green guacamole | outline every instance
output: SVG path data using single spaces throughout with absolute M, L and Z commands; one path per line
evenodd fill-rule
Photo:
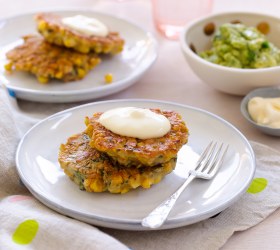
M 213 39 L 213 47 L 209 50 L 199 53 L 201 57 L 213 63 L 225 66 L 239 68 L 246 68 L 250 69 L 271 67 L 276 66 L 280 64 L 280 50 L 276 46 L 269 42 L 263 34 L 254 27 L 247 27 L 242 24 L 234 24 L 226 23 L 219 27 L 218 31 L 215 35 Z

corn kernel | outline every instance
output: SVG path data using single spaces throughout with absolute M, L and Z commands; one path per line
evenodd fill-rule
M 114 175 L 116 176 L 112 176 L 112 182 L 114 185 L 121 184 L 123 182 L 123 178 L 119 175 Z
M 74 60 L 76 65 L 80 65 L 79 66 L 83 64 L 82 59 L 80 57 L 76 57 L 78 58 L 74 58 L 76 59 Z
M 117 186 L 115 187 L 107 189 L 109 190 L 109 192 L 117 194 L 117 193 L 121 193 L 121 190 L 119 186 Z
M 37 78 L 40 83 L 44 83 L 43 84 L 48 82 L 50 80 L 46 77 L 42 76 L 38 76 Z
M 113 47 L 114 46 L 107 44 L 109 45 L 105 45 L 103 49 L 103 53 L 110 53 L 112 51 Z
M 97 53 L 101 53 L 102 52 L 102 48 L 100 44 L 98 44 L 94 46 L 94 51 Z
M 123 187 L 120 191 L 121 194 L 127 193 L 130 189 L 129 187 Z
M 141 185 L 143 188 L 150 188 L 151 184 L 149 179 L 148 178 L 144 180 Z
M 102 181 L 98 180 L 96 180 L 90 184 L 90 189 L 94 192 L 102 192 L 103 190 L 103 185 Z
M 76 49 L 80 52 L 83 53 L 89 53 L 89 49 L 90 50 L 88 46 L 85 45 L 83 46 L 84 45 L 80 46 Z
M 110 73 L 109 73 L 105 75 L 104 78 L 106 83 L 112 83 L 113 79 L 113 75 Z
M 40 21 L 38 25 L 38 29 L 41 30 L 45 30 L 47 27 L 47 23 L 43 21 Z
M 91 179 L 85 179 L 83 183 L 84 186 L 87 191 L 91 191 L 90 190 Z
M 84 69 L 80 68 L 77 69 L 78 75 L 81 79 L 82 78 L 86 75 L 86 71 Z
M 160 176 L 155 177 L 154 180 L 154 184 L 156 184 L 160 182 L 162 178 L 162 176 L 158 175 Z
M 70 48 L 75 46 L 76 44 L 75 40 L 70 38 L 65 38 L 64 40 L 64 44 L 65 46 Z
M 129 185 L 133 188 L 138 188 L 136 187 L 140 186 L 141 183 L 140 176 L 138 173 L 137 175 L 131 178 L 129 178 Z
M 61 72 L 57 72 L 55 75 L 56 78 L 61 79 L 63 77 L 63 73 L 60 71 Z
M 5 68 L 5 70 L 10 71 L 12 71 L 12 68 L 13 64 L 11 62 L 9 63 L 4 66 Z
M 165 164 L 164 169 L 164 173 L 168 173 L 172 172 L 173 169 L 171 165 L 169 164 Z

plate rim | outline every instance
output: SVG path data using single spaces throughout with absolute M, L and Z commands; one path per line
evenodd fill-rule
M 241 132 L 241 131 L 228 121 L 217 115 L 201 108 L 174 102 L 151 99 L 113 99 L 109 100 L 93 102 L 80 105 L 67 109 L 61 111 L 47 117 L 30 128 L 21 139 L 18 145 L 15 158 L 16 160 L 16 168 L 21 180 L 30 192 L 40 201 L 48 207 L 62 214 L 70 216 L 79 220 L 99 226 L 124 230 L 132 230 L 139 231 L 156 230 L 152 229 L 141 227 L 141 220 L 137 219 L 118 219 L 113 217 L 107 216 L 106 217 L 83 212 L 78 212 L 72 209 L 60 205 L 48 200 L 41 192 L 36 191 L 28 181 L 24 177 L 20 168 L 19 158 L 20 150 L 26 139 L 32 133 L 33 129 L 50 120 L 65 113 L 68 113 L 74 110 L 82 109 L 88 106 L 96 106 L 109 103 L 121 103 L 121 104 L 133 102 L 139 102 L 157 104 L 170 105 L 188 109 L 205 114 L 218 120 L 236 132 L 248 150 L 252 159 L 252 166 L 251 171 L 246 183 L 243 183 L 243 188 L 232 198 L 227 199 L 217 208 L 210 209 L 199 215 L 194 215 L 188 216 L 188 223 L 186 223 L 180 218 L 168 219 L 162 227 L 157 229 L 157 230 L 161 230 L 182 227 L 180 226 L 186 226 L 206 219 L 219 213 L 230 206 L 240 198 L 245 192 L 253 178 L 256 170 L 256 158 L 252 147 L 248 140 Z
M 35 95 L 38 97 L 45 97 L 56 96 L 66 97 L 72 95 L 83 95 L 91 93 L 95 94 L 101 91 L 108 92 L 108 94 L 104 94 L 97 97 L 92 98 L 80 99 L 75 99 L 75 101 L 81 101 L 100 98 L 120 91 L 124 89 L 137 82 L 137 81 L 156 61 L 158 57 L 159 51 L 159 43 L 155 36 L 152 32 L 147 30 L 143 28 L 138 24 L 130 20 L 125 19 L 105 12 L 86 9 L 84 8 L 75 9 L 73 8 L 54 8 L 56 9 L 51 9 L 32 11 L 26 12 L 21 14 L 17 14 L 6 17 L 0 19 L 0 30 L 5 27 L 5 22 L 12 20 L 16 18 L 31 17 L 40 12 L 65 13 L 69 12 L 84 13 L 95 13 L 102 16 L 106 18 L 111 18 L 115 20 L 118 20 L 128 25 L 132 26 L 143 33 L 153 44 L 153 55 L 147 64 L 144 65 L 142 70 L 123 79 L 115 81 L 111 84 L 106 84 L 92 88 L 72 90 L 56 90 L 52 91 L 46 90 L 37 90 L 14 86 L 10 84 L 6 84 L 9 89 L 13 91 L 21 93 L 25 95 L 28 94 Z M 2 22 L 4 23 L 3 27 L 1 27 Z M 27 97 L 23 99 L 29 100 Z M 117 92 L 113 90 L 118 89 Z

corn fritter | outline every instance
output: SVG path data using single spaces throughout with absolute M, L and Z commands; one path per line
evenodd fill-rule
M 172 172 L 176 164 L 176 158 L 172 158 L 168 162 L 151 167 L 144 166 L 140 168 L 134 167 L 128 168 L 119 164 L 117 164 L 113 161 L 105 154 L 96 150 L 89 145 L 90 139 L 88 135 L 84 133 L 81 133 L 76 135 L 69 137 L 66 144 L 61 144 L 59 155 L 59 162 L 61 167 L 69 178 L 79 185 L 80 189 L 90 192 L 101 192 L 108 191 L 112 193 L 125 193 L 138 187 L 149 188 L 153 185 L 161 181 L 163 177 Z
M 36 15 L 35 19 L 37 22 L 37 29 L 39 33 L 41 33 L 48 42 L 61 46 L 74 49 L 75 50 L 82 53 L 88 53 L 92 51 L 96 53 L 113 54 L 120 53 L 123 49 L 124 43 L 124 39 L 121 38 L 117 32 L 111 32 L 105 37 L 94 36 L 86 35 L 80 33 L 74 30 L 69 28 L 62 23 L 61 17 L 51 13 L 43 13 Z
M 13 70 L 30 72 L 36 76 L 39 82 L 46 83 L 53 79 L 57 79 L 65 82 L 78 80 L 84 78 L 88 72 L 101 62 L 95 53 L 84 54 L 69 50 L 69 49 L 50 44 L 44 40 L 41 36 L 33 35 L 23 36 L 24 43 L 8 52 L 6 55 L 9 61 L 9 62 L 5 67 L 6 70 L 12 72 Z
M 85 122 L 87 126 L 86 132 L 91 139 L 90 142 L 90 146 L 108 155 L 113 160 L 120 164 L 128 167 L 133 166 L 137 166 L 141 167 L 142 165 L 149 166 L 153 166 L 167 162 L 176 157 L 179 150 L 188 140 L 188 130 L 181 116 L 174 111 L 162 111 L 159 109 L 150 109 L 154 112 L 165 116 L 169 121 L 171 125 L 171 130 L 165 135 L 163 137 L 150 139 L 141 139 L 118 135 L 107 129 L 98 122 L 101 112 L 96 113 L 91 117 L 86 117 Z

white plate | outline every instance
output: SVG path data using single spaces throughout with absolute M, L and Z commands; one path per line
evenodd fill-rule
M 201 180 L 195 180 L 184 192 L 178 201 L 169 218 L 161 229 L 173 228 L 194 223 L 210 217 L 220 212 L 232 204 L 245 192 L 253 177 L 255 169 L 255 159 L 253 151 L 247 139 L 234 127 L 224 120 L 208 112 L 191 107 L 172 103 L 147 100 L 119 100 L 93 103 L 66 110 L 49 117 L 33 127 L 22 139 L 17 150 L 16 161 L 18 172 L 23 182 L 33 195 L 46 205 L 59 212 L 85 222 L 101 226 L 121 229 L 138 230 L 148 230 L 140 225 L 140 221 L 156 206 L 163 200 L 175 191 L 184 180 L 189 169 L 193 167 L 195 160 L 211 140 L 223 141 L 229 144 L 230 148 L 221 169 L 214 179 L 209 181 Z M 177 166 L 174 171 L 157 184 L 148 189 L 139 188 L 123 195 L 104 193 L 89 193 L 82 191 L 66 176 L 60 168 L 57 159 L 60 144 L 65 143 L 68 137 L 85 129 L 83 122 L 84 117 L 99 111 L 103 111 L 120 106 L 157 107 L 162 109 L 175 110 L 181 114 L 186 122 L 190 132 L 188 147 L 179 157 Z
M 112 31 L 118 31 L 125 41 L 124 50 L 119 54 L 113 57 L 104 57 L 101 63 L 86 76 L 83 80 L 65 83 L 54 81 L 48 84 L 42 84 L 38 83 L 35 77 L 25 72 L 15 72 L 12 74 L 7 74 L 4 69 L 4 66 L 7 61 L 5 55 L 7 51 L 22 43 L 21 36 L 29 34 L 36 34 L 36 25 L 34 19 L 35 13 L 27 14 L 10 18 L 5 20 L 0 20 L 0 81 L 8 85 L 10 89 L 14 91 L 18 98 L 42 102 L 69 102 L 91 100 L 115 93 L 124 89 L 135 83 L 150 67 L 157 57 L 158 45 L 153 36 L 136 25 L 124 20 L 105 14 L 87 11 L 52 11 L 62 16 L 71 16 L 80 14 L 99 19 L 107 25 Z M 114 81 L 110 84 L 104 83 L 104 75 L 107 73 L 113 73 Z

